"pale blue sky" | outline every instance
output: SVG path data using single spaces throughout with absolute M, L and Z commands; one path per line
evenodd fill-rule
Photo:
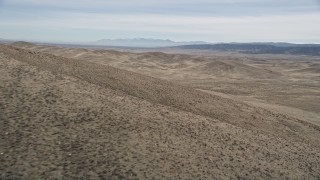
M 320 43 L 320 5 L 319 0 L 206 0 L 101 0 L 0 0 L 0 38 L 58 42 L 81 42 L 94 41 L 100 39 L 134 38 L 139 37 L 148 38 L 171 39 L 177 41 L 195 41 L 199 40 L 213 42 L 253 42 L 264 41 L 304 43 Z

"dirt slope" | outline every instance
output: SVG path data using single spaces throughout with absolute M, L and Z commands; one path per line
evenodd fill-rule
M 79 60 L 63 58 L 47 54 L 37 53 L 7 46 L 0 46 L 0 108 L 2 112 L 0 116 L 1 128 L 0 154 L 1 161 L 0 170 L 2 178 L 53 177 L 64 178 L 85 177 L 90 178 L 107 177 L 132 179 L 137 178 L 163 178 L 167 179 L 190 178 L 247 178 L 277 178 L 281 177 L 310 178 L 320 178 L 319 127 L 303 121 L 228 99 L 198 91 L 188 87 L 127 71 Z

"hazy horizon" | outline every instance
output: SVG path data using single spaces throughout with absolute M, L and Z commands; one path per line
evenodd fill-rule
M 225 42 L 273 42 L 304 43 L 320 43 L 320 9 L 318 0 L 293 1 L 285 0 L 280 1 L 270 0 L 241 0 L 237 1 L 231 0 L 224 0 L 220 1 L 214 0 L 178 0 L 173 2 L 166 0 L 162 1 L 148 0 L 126 0 L 114 2 L 99 0 L 72 0 L 68 1 L 56 0 L 0 0 L 0 38 L 19 40 L 64 43 L 90 42 L 102 39 L 150 38 L 155 39 L 169 39 L 175 41 L 204 41 L 212 43 Z
M 213 42 L 197 40 L 187 41 L 174 41 L 170 39 L 166 39 L 146 38 L 142 37 L 124 38 L 114 38 L 106 39 L 108 38 L 94 40 L 92 41 L 57 41 L 43 40 L 23 39 L 9 39 L 1 37 L 0 38 L 1 39 L 6 41 L 17 42 L 22 42 L 39 43 L 58 44 L 70 44 L 77 45 L 75 44 L 84 45 L 99 45 L 97 42 L 105 40 L 117 41 L 118 40 L 130 40 L 139 39 L 158 40 L 164 40 L 162 41 L 168 40 L 173 42 L 174 43 L 181 43 L 185 42 L 190 44 L 191 46 L 193 41 L 194 42 L 203 42 L 203 44 L 234 44 L 232 43 L 239 44 L 244 44 L 267 43 L 265 44 L 272 43 L 284 43 L 301 45 L 306 44 L 310 44 L 319 45 L 320 43 L 316 42 L 309 42 L 311 43 L 305 42 L 307 43 L 302 42 L 298 42 L 280 41 L 240 41 L 242 42 L 234 41 L 227 41 Z M 122 45 L 125 47 L 125 44 Z M 153 46 L 151 47 L 155 47 L 157 46 Z

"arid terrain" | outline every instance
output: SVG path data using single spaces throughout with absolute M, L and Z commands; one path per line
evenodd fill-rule
M 192 50 L 162 49 L 160 53 L 153 49 L 131 52 L 104 49 L 72 48 L 18 42 L 10 45 L 0 45 L 0 174 L 2 179 L 72 179 L 76 178 L 95 179 L 259 179 L 320 179 L 320 56 L 308 56 L 247 54 Z

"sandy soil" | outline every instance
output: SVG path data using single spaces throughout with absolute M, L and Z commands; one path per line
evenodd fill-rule
M 88 53 L 99 54 L 91 50 L 75 49 L 76 53 L 71 53 L 72 59 L 63 58 L 70 49 L 50 51 L 61 55 L 57 56 L 1 45 L 0 50 L 0 129 L 1 136 L 0 147 L 0 172 L 3 179 L 50 178 L 66 179 L 83 177 L 95 179 L 99 178 L 152 179 L 187 179 L 258 178 L 262 179 L 277 178 L 316 179 L 320 177 L 320 126 L 313 121 L 317 116 L 317 106 L 309 111 L 314 115 L 308 119 L 288 113 L 252 103 L 258 99 L 247 100 L 248 96 L 223 93 L 206 88 L 195 89 L 198 85 L 195 80 L 188 83 L 177 71 L 169 75 L 161 72 L 167 70 L 169 65 L 175 69 L 187 68 L 196 73 L 203 71 L 203 65 L 210 62 L 206 59 L 197 59 L 193 56 L 185 55 L 175 55 L 177 62 L 165 61 L 168 54 L 158 53 L 145 54 L 123 53 L 103 50 L 101 59 L 88 59 Z M 258 65 L 239 65 L 234 62 L 219 61 L 207 67 L 221 66 L 226 69 L 220 77 L 228 77 L 225 72 L 234 70 L 238 73 L 258 73 Z M 110 65 L 138 72 L 140 65 L 135 68 L 131 62 L 124 66 L 124 55 L 133 61 L 144 61 L 145 68 L 153 63 L 158 65 L 154 70 L 162 80 L 156 78 L 152 71 L 144 71 L 148 76 L 112 67 Z M 259 79 L 263 77 L 272 79 L 283 78 L 266 70 L 261 72 Z M 106 53 L 121 57 L 118 62 L 116 58 L 104 59 Z M 161 62 L 165 70 L 156 70 Z M 189 58 L 181 61 L 176 56 Z M 173 78 L 164 78 L 176 74 Z M 306 111 L 302 108 L 298 109 L 302 112 Z M 75 59 L 74 54 L 81 60 Z M 155 61 L 149 62 L 150 57 Z

